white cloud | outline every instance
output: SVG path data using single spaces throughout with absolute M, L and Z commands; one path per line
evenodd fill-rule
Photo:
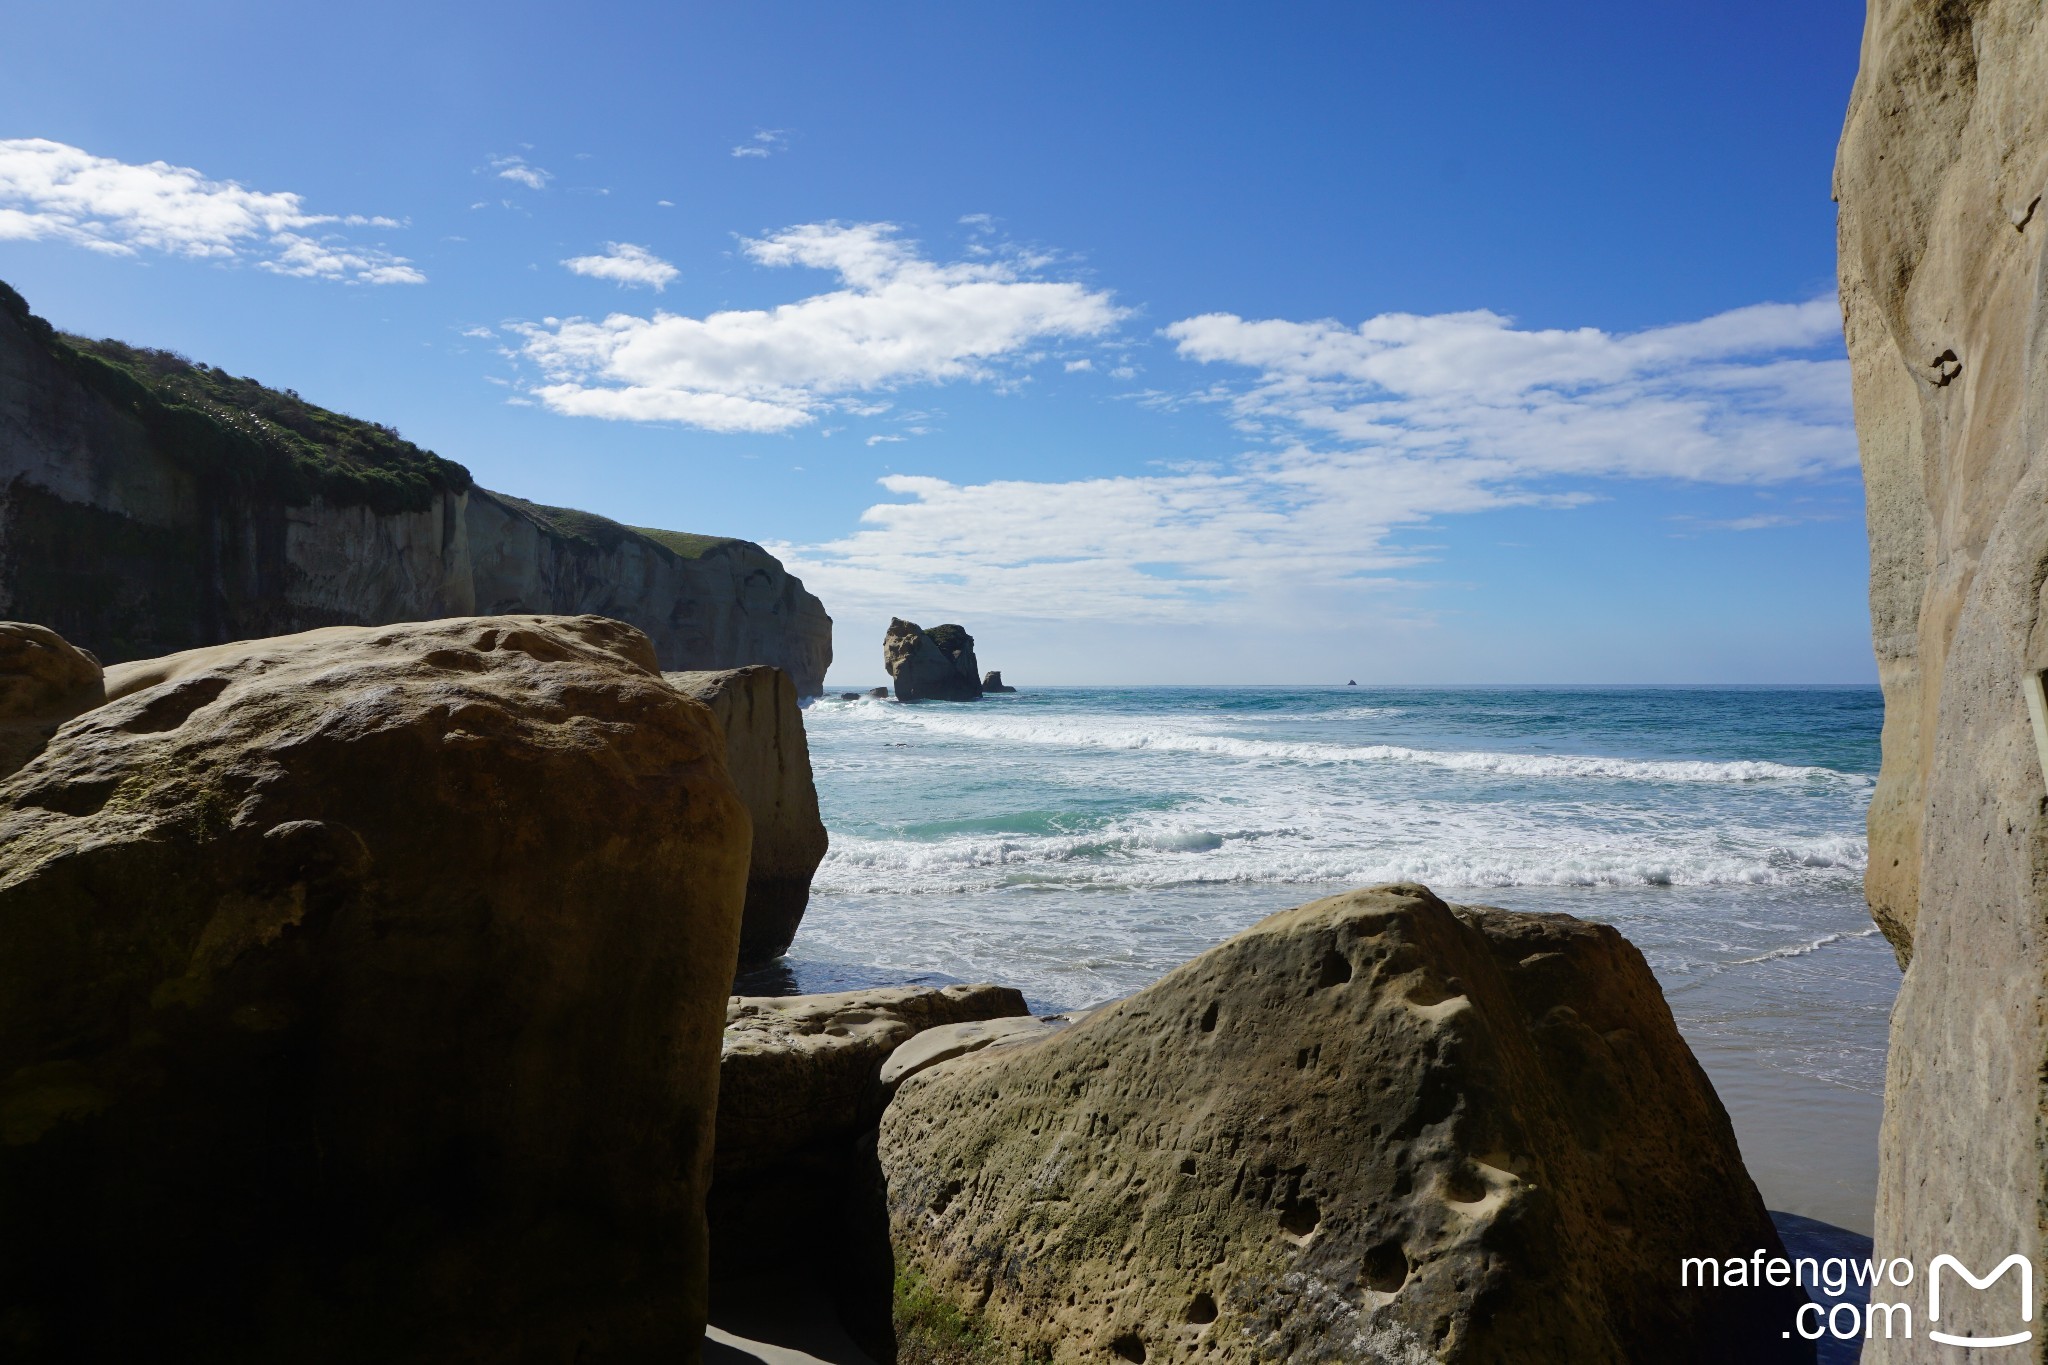
M 254 191 L 233 181 L 210 180 L 194 169 L 159 162 L 128 164 L 47 139 L 0 139 L 0 239 L 60 241 L 108 254 L 130 256 L 146 251 L 221 261 L 246 259 L 279 274 L 383 284 L 424 282 L 426 277 L 405 258 L 377 248 L 349 243 L 329 226 L 391 228 L 403 226 L 392 218 L 309 213 L 298 193 Z
M 1066 362 L 1064 368 L 1068 372 L 1077 372 L 1092 371 L 1094 367 L 1092 359 L 1083 358 Z
M 1257 373 L 1231 400 L 1245 429 L 1452 458 L 1503 460 L 1520 475 L 1662 476 L 1730 482 L 1786 479 L 1851 465 L 1856 452 L 1847 431 L 1846 361 L 1789 354 L 1840 342 L 1840 317 L 1832 297 L 1797 305 L 1759 304 L 1690 323 L 1619 335 L 1594 329 L 1518 331 L 1507 318 L 1487 311 L 1429 316 L 1386 313 L 1351 329 L 1334 322 L 1249 321 L 1222 313 L 1175 322 L 1164 332 L 1190 360 L 1247 367 Z
M 566 259 L 561 263 L 575 273 L 616 282 L 622 285 L 646 286 L 660 292 L 681 274 L 673 265 L 655 255 L 647 248 L 629 243 L 607 242 L 605 254 L 583 256 Z
M 535 190 L 543 190 L 554 177 L 550 171 L 528 164 L 523 157 L 516 155 L 491 157 L 490 163 L 491 168 L 499 178 L 514 182 Z
M 700 318 L 656 312 L 651 318 L 619 313 L 599 321 L 553 319 L 525 329 L 525 353 L 549 380 L 533 393 L 557 412 L 628 420 L 673 421 L 717 431 L 776 432 L 807 424 L 838 395 L 871 394 L 904 384 L 993 379 L 1039 339 L 1099 335 L 1124 316 L 1108 295 L 1073 282 L 1043 279 L 1010 259 L 941 264 L 926 259 L 889 224 L 818 223 L 794 227 L 741 244 L 746 255 L 763 266 L 816 268 L 836 274 L 842 287 L 770 309 L 721 311 Z
M 731 148 L 731 155 L 736 158 L 765 158 L 787 149 L 788 140 L 784 130 L 761 129 L 757 131 L 746 141 Z
M 826 544 L 774 548 L 839 610 L 882 615 L 912 601 L 948 617 L 1183 623 L 1287 621 L 1300 628 L 1356 622 L 1360 591 L 1403 581 L 1433 553 L 1404 548 L 1402 534 L 1440 517 L 1519 505 L 1569 506 L 1589 500 L 1599 480 L 1655 478 L 1764 486 L 1830 475 L 1855 465 L 1845 362 L 1822 353 L 1839 351 L 1839 320 L 1832 299 L 1797 305 L 1757 305 L 1692 323 L 1632 333 L 1518 330 L 1495 313 L 1377 317 L 1356 328 L 1211 315 L 1174 324 L 1166 333 L 1194 361 L 1247 367 L 1248 380 L 1207 393 L 1267 445 L 1224 466 L 1167 468 L 1156 474 L 1062 482 L 1007 481 L 970 485 L 904 474 L 881 481 L 900 500 L 869 507 L 857 532 Z M 1761 529 L 1783 520 L 1765 515 L 1717 524 L 1717 529 Z

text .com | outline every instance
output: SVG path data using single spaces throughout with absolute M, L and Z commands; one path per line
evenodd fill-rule
M 1922 1275 L 1906 1257 L 1886 1260 L 1808 1257 L 1788 1258 L 1759 1249 L 1746 1259 L 1683 1258 L 1680 1264 L 1680 1286 L 1700 1288 L 1798 1287 L 1821 1290 L 1831 1299 L 1842 1300 L 1826 1307 L 1809 1301 L 1796 1311 L 1794 1324 L 1782 1334 L 1816 1341 L 1826 1335 L 1842 1340 L 1915 1336 L 1917 1324 L 1936 1343 L 1984 1349 L 2019 1345 L 2032 1340 L 2033 1266 L 2024 1255 L 2012 1254 L 1981 1275 L 1952 1254 L 1936 1255 Z M 1952 1311 L 1961 1292 L 1998 1290 L 2008 1330 L 1992 1334 L 1979 1331 L 1967 1334 L 1941 1331 L 1944 1279 Z M 1869 1290 L 1866 1304 L 1842 1299 L 1854 1288 Z M 1925 1312 L 1916 1324 L 1916 1306 Z M 2016 1271 L 2006 1286 L 1998 1283 Z

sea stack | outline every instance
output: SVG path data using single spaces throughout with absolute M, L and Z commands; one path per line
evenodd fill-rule
M 982 683 L 982 690 L 984 694 L 1007 693 L 1015 693 L 1017 689 L 1004 683 L 1001 672 L 992 670 L 986 673 Z
M 1869 809 L 1868 896 L 1873 916 L 1906 968 L 1891 1023 L 1875 1227 L 1876 1255 L 1925 1266 L 1945 1254 L 1986 1275 L 2015 1254 L 2036 1265 L 2048 1251 L 2042 1211 L 2048 1202 L 2048 1018 L 2041 1007 L 2048 980 L 2048 870 L 2043 753 L 2029 719 L 2048 660 L 2040 591 L 2048 563 L 2048 284 L 2043 275 L 2048 169 L 2048 32 L 2038 0 L 1879 0 L 1871 6 L 1836 169 L 1840 288 L 1868 510 L 1874 643 L 1885 702 L 1881 774 Z M 1997 1291 L 1943 1297 L 1941 1330 L 1962 1337 L 2012 1333 L 2020 1316 L 2009 1281 Z M 1924 1338 L 1869 1341 L 1865 1362 L 1937 1361 L 1956 1354 Z
M 975 654 L 973 637 L 959 624 L 943 624 L 927 631 L 910 621 L 894 617 L 884 638 L 884 664 L 893 680 L 898 701 L 968 701 L 980 699 L 984 691 Z

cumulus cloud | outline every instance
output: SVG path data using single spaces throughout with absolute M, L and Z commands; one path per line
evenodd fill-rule
M 1406 547 L 1404 533 L 1442 517 L 1519 505 L 1573 506 L 1595 496 L 1600 480 L 1645 478 L 1762 486 L 1827 476 L 1854 467 L 1855 447 L 1834 301 L 1760 305 L 1681 325 L 1636 332 L 1521 330 L 1499 314 L 1382 315 L 1356 327 L 1207 315 L 1172 324 L 1165 333 L 1191 361 L 1240 371 L 1201 395 L 1223 404 L 1259 447 L 1218 467 L 1167 468 L 1155 474 L 1065 482 L 1006 481 L 972 485 L 903 474 L 880 481 L 897 500 L 869 507 L 856 533 L 823 544 L 775 547 L 813 587 L 854 611 L 885 612 L 914 599 L 943 614 L 1162 622 L 1287 619 L 1301 625 L 1353 619 L 1360 589 L 1398 582 L 1430 556 Z M 1756 530 L 1782 521 L 1758 516 L 1724 526 Z
M 497 177 L 523 185 L 532 190 L 543 190 L 554 177 L 551 172 L 527 163 L 523 157 L 516 155 L 491 157 L 490 165 Z
M 146 251 L 213 260 L 253 260 L 260 268 L 287 275 L 381 284 L 425 282 L 425 276 L 405 258 L 380 249 L 348 242 L 335 228 L 395 228 L 403 225 L 391 218 L 310 213 L 297 193 L 260 191 L 161 161 L 131 165 L 47 139 L 0 139 L 0 239 L 60 241 L 112 255 L 133 256 Z
M 628 243 L 610 242 L 603 254 L 572 257 L 561 263 L 574 273 L 613 281 L 621 285 L 650 287 L 660 292 L 681 273 L 670 263 L 655 255 L 648 248 Z
M 841 287 L 769 309 L 722 311 L 699 318 L 658 312 L 649 318 L 619 312 L 599 321 L 553 319 L 525 329 L 524 353 L 548 379 L 534 394 L 558 413 L 628 420 L 672 421 L 716 431 L 777 432 L 809 424 L 830 403 L 907 384 L 993 379 L 1042 339 L 1095 336 L 1114 327 L 1124 314 L 1107 294 L 1071 281 L 1039 278 L 1024 262 L 995 258 L 955 264 L 930 261 L 890 223 L 800 225 L 741 243 L 745 255 L 764 267 L 808 267 L 836 274 Z
M 731 148 L 731 155 L 736 158 L 765 158 L 787 149 L 788 139 L 784 130 L 761 129 L 757 131 L 747 140 Z
M 1490 310 L 1431 316 L 1386 313 L 1351 329 L 1335 322 L 1250 321 L 1224 313 L 1175 322 L 1164 331 L 1187 359 L 1250 369 L 1255 374 L 1231 399 L 1240 423 L 1255 434 L 1274 430 L 1439 458 L 1500 460 L 1522 475 L 1665 476 L 1730 483 L 1801 477 L 1854 463 L 1854 445 L 1847 433 L 1845 360 L 1796 354 L 1840 342 L 1840 317 L 1832 297 L 1801 304 L 1761 304 L 1689 323 L 1618 335 L 1591 328 L 1522 330 Z

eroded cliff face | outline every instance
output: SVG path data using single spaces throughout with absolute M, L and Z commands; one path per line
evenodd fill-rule
M 482 613 L 598 614 L 629 622 L 653 639 L 664 669 L 712 669 L 765 663 L 785 670 L 804 696 L 819 694 L 830 657 L 831 622 L 822 604 L 770 554 L 750 542 L 678 536 L 683 552 L 630 528 L 581 513 L 565 514 L 477 488 L 436 491 L 422 511 L 380 511 L 317 497 L 300 505 L 235 488 L 168 458 L 141 420 L 57 365 L 23 318 L 0 308 L 0 616 L 42 622 L 110 663 L 227 641 L 343 624 L 377 624 Z
M 2043 918 L 2048 906 L 2048 788 L 2030 731 L 2023 681 L 2048 666 L 2042 583 L 2048 578 L 2048 350 L 2044 350 L 2043 236 L 2048 234 L 2048 23 L 2037 0 L 1873 0 L 1837 167 L 1841 288 L 1869 510 L 1874 638 L 1886 700 L 1882 777 L 1870 812 L 1869 896 L 1874 917 L 1908 968 L 1893 1018 L 1877 1222 L 1878 1252 L 1927 1261 L 1946 1251 L 1984 1270 L 2015 1251 L 2040 1259 L 2048 1150 Z M 1944 1306 L 1944 1331 L 1992 1334 L 2012 1315 L 2009 1292 Z M 1943 1349 L 1923 1340 L 1872 1343 L 1868 1360 L 1931 1360 Z

